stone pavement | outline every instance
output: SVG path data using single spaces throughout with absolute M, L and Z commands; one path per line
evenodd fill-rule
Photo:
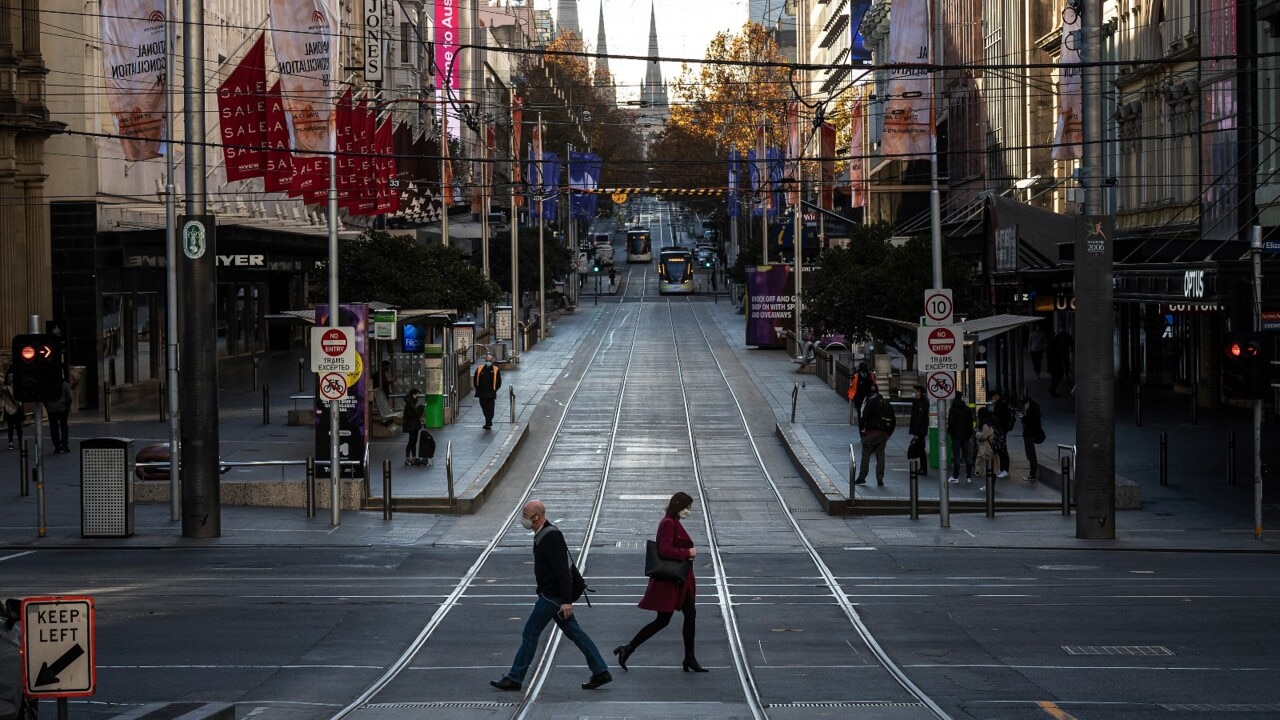
M 867 544 L 899 544 L 1134 549 L 1277 550 L 1270 527 L 1280 518 L 1275 499 L 1280 487 L 1272 477 L 1264 485 L 1264 539 L 1254 539 L 1251 417 L 1239 408 L 1201 409 L 1194 424 L 1186 397 L 1148 391 L 1140 427 L 1130 391 L 1121 390 L 1116 400 L 1117 476 L 1141 487 L 1142 507 L 1117 512 L 1117 541 L 1084 541 L 1075 539 L 1076 518 L 1061 516 L 1058 491 L 1047 484 L 1021 482 L 1027 466 L 1017 429 L 1011 439 L 1012 479 L 997 482 L 998 514 L 992 520 L 983 515 L 979 485 L 950 485 L 953 508 L 950 528 L 941 528 L 935 511 L 928 510 L 916 522 L 901 514 L 824 519 L 848 524 Z M 431 431 L 439 443 L 435 467 L 403 467 L 403 436 L 371 440 L 372 496 L 381 496 L 381 460 L 392 459 L 394 498 L 445 495 L 444 454 L 452 446 L 456 487 L 461 494 L 495 463 L 505 462 L 537 406 L 603 314 L 590 304 L 553 322 L 550 337 L 522 355 L 519 367 L 508 369 L 503 382 L 516 388 L 516 424 L 510 423 L 506 393 L 499 399 L 494 431 L 486 432 L 473 397 L 463 398 L 457 424 Z M 848 401 L 811 374 L 802 374 L 784 352 L 743 347 L 744 317 L 724 302 L 702 304 L 773 413 L 780 432 L 804 466 L 800 472 L 827 476 L 838 499 L 847 502 L 850 442 L 857 448 L 855 429 L 848 423 Z M 37 538 L 37 495 L 18 496 L 18 452 L 0 453 L 0 548 L 124 545 L 197 546 L 210 541 L 183 539 L 167 503 L 138 503 L 135 537 L 117 540 L 81 539 L 78 455 L 46 455 L 46 538 Z M 260 378 L 272 388 L 271 424 L 262 424 L 262 394 L 253 390 L 250 365 L 242 360 L 221 363 L 219 401 L 223 460 L 302 459 L 314 452 L 313 429 L 284 424 L 297 384 L 297 355 L 264 357 Z M 430 542 L 454 524 L 456 516 L 397 513 L 394 523 L 383 522 L 381 511 L 343 512 L 341 525 L 331 528 L 325 506 L 309 519 L 302 509 L 223 506 L 221 544 L 385 544 Z M 96 410 L 72 414 L 72 440 L 108 436 L 133 438 L 136 448 L 167 441 L 168 425 L 159 421 L 155 395 L 116 402 L 110 424 Z M 1042 379 L 1030 389 L 1041 404 L 1048 441 L 1039 447 L 1042 469 L 1057 469 L 1057 445 L 1074 445 L 1075 421 L 1072 397 L 1051 398 Z M 907 496 L 906 435 L 903 427 L 890 440 L 885 487 L 859 486 L 856 502 L 900 503 Z M 302 468 L 233 469 L 225 479 L 301 482 Z M 1264 426 L 1264 459 L 1268 467 L 1280 467 L 1280 444 L 1273 442 L 1274 425 Z M 1167 434 L 1170 483 L 1160 485 L 1159 437 Z M 1227 483 L 1227 442 L 1235 432 L 1237 482 Z M 938 477 L 935 469 L 919 484 L 922 499 L 937 498 Z M 1038 512 L 1007 512 L 1010 503 L 1046 508 Z M 792 388 L 797 390 L 796 423 L 790 422 Z

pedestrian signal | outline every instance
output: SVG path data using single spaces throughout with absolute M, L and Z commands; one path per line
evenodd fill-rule
M 15 399 L 20 402 L 48 402 L 58 400 L 61 396 L 63 378 L 61 343 L 56 336 L 49 334 L 22 334 L 14 336 L 12 348 L 14 384 L 13 391 Z
M 1233 400 L 1262 399 L 1270 389 L 1268 373 L 1270 364 L 1264 356 L 1262 344 L 1254 337 L 1233 333 L 1227 333 L 1223 342 L 1222 373 L 1222 393 L 1224 398 Z

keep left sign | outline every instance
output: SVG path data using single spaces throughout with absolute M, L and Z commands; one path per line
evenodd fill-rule
M 23 682 L 26 693 L 33 697 L 68 697 L 93 695 L 96 689 L 96 670 L 94 640 L 94 603 L 92 597 L 83 596 L 24 598 L 21 608 L 22 623 L 21 628 L 23 655 Z

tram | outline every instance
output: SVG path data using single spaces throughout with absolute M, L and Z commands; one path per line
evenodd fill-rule
M 694 294 L 694 262 L 692 253 L 683 249 L 665 249 L 660 252 L 658 267 L 659 291 L 660 295 L 675 294 Z
M 634 227 L 627 232 L 626 246 L 627 261 L 631 263 L 640 262 L 650 262 L 652 258 L 651 240 L 649 228 Z

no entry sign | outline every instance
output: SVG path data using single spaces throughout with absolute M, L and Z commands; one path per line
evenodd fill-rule
M 963 366 L 963 349 L 962 334 L 959 326 L 946 326 L 922 327 L 918 329 L 917 344 L 920 355 L 920 371 L 925 373 L 944 372 L 959 372 Z
M 312 371 L 320 374 L 335 373 L 354 373 L 356 369 L 355 348 L 355 329 L 351 327 L 312 327 L 311 332 L 312 351 L 311 356 Z

